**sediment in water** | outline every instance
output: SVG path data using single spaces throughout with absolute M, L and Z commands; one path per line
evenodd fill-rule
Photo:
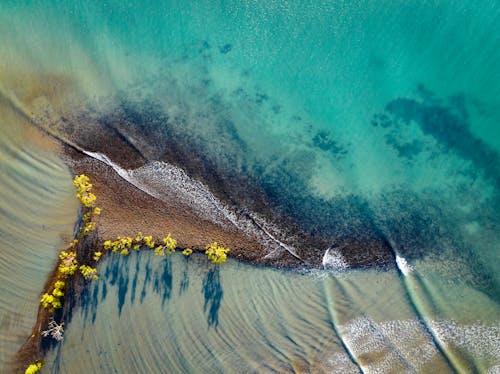
M 38 308 L 37 317 L 32 330 L 31 335 L 19 349 L 10 365 L 9 370 L 14 373 L 24 373 L 26 369 L 29 365 L 38 361 L 43 361 L 44 352 L 52 347 L 56 342 L 51 336 L 43 337 L 42 332 L 47 330 L 49 323 L 52 318 L 59 324 L 69 322 L 74 308 L 78 303 L 80 297 L 86 286 L 84 277 L 77 271 L 72 275 L 64 278 L 65 285 L 62 308 L 51 311 L 40 304 Z M 92 257 L 93 252 L 97 247 L 98 239 L 99 235 L 97 230 L 79 239 L 79 242 L 71 249 L 75 251 L 78 264 L 90 264 L 94 266 L 96 261 Z M 41 295 L 45 293 L 51 293 L 54 288 L 55 281 L 61 280 L 61 275 L 59 271 L 59 265 L 63 262 L 59 257 L 53 269 L 48 276 L 43 288 Z M 78 238 L 78 234 L 85 224 L 80 218 L 75 227 L 75 232 L 74 239 Z
M 168 228 L 183 245 L 202 250 L 209 241 L 218 241 L 231 248 L 234 257 L 260 264 L 279 266 L 321 266 L 326 249 L 333 247 L 348 267 L 385 266 L 394 265 L 394 254 L 389 244 L 368 219 L 357 219 L 364 214 L 357 208 L 358 202 L 353 201 L 351 209 L 348 201 L 342 202 L 343 217 L 333 218 L 340 222 L 348 218 L 353 225 L 332 228 L 332 212 L 316 212 L 302 221 L 296 213 L 297 205 L 303 203 L 303 211 L 309 214 L 317 208 L 297 195 L 298 202 L 283 188 L 288 200 L 282 201 L 260 181 L 245 173 L 238 173 L 230 167 L 226 168 L 231 159 L 220 164 L 214 161 L 200 143 L 182 132 L 178 124 L 169 126 L 171 120 L 154 107 L 150 108 L 151 114 L 118 108 L 115 114 L 98 114 L 83 110 L 60 115 L 46 102 L 37 108 L 39 114 L 33 118 L 36 124 L 66 144 L 65 160 L 75 174 L 85 173 L 95 180 L 100 196 L 106 200 L 103 207 L 110 215 L 100 217 L 99 224 L 103 233 L 110 234 L 132 232 L 150 227 L 153 234 Z M 289 204 L 294 205 L 295 213 L 289 214 Z M 230 143 L 231 134 L 221 134 Z M 352 209 L 353 217 L 349 218 Z
M 42 96 L 28 105 L 7 92 L 0 92 L 1 99 L 33 125 L 58 141 L 62 148 L 61 156 L 73 174 L 86 174 L 92 181 L 103 214 L 93 217 L 98 229 L 78 245 L 77 256 L 79 263 L 91 263 L 93 250 L 100 248 L 105 240 L 134 235 L 139 231 L 150 234 L 157 242 L 169 232 L 177 239 L 179 247 L 203 251 L 207 244 L 215 241 L 231 249 L 229 256 L 256 264 L 286 267 L 323 266 L 323 258 L 327 248 L 336 248 L 331 252 L 339 256 L 343 267 L 384 266 L 395 263 L 389 244 L 368 230 L 365 235 L 334 237 L 327 233 L 306 229 L 303 224 L 279 206 L 262 183 L 243 173 L 236 173 L 211 159 L 200 144 L 167 123 L 169 119 L 153 109 L 149 115 L 117 111 L 115 116 L 94 114 L 89 110 L 80 111 L 57 109 Z M 43 349 L 51 346 L 40 334 L 47 326 L 52 314 L 40 305 L 32 334 L 16 355 L 12 371 L 22 371 L 31 363 L 42 358 Z M 68 321 L 86 283 L 78 272 L 66 284 L 64 307 L 55 314 L 58 321 Z M 47 280 L 42 293 L 50 291 L 57 278 L 59 260 Z M 160 126 L 148 126 L 148 122 L 162 122 Z

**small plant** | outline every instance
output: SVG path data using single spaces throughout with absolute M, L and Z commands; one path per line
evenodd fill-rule
M 166 256 L 173 254 L 177 245 L 177 241 L 173 238 L 172 237 L 170 233 L 167 236 L 161 240 L 164 245 L 160 245 L 155 248 L 154 250 L 154 254 L 158 256 L 163 256 L 168 255 Z M 149 247 L 148 243 L 153 244 L 154 244 L 154 240 L 153 242 L 148 236 L 144 237 L 145 244 Z
M 97 251 L 95 252 L 94 253 L 93 260 L 95 261 L 99 261 L 100 257 L 102 256 L 102 252 L 98 251 Z
M 89 222 L 91 218 L 92 214 L 91 212 L 89 212 L 85 213 L 82 217 L 82 221 L 85 222 Z
M 128 254 L 128 248 L 129 250 L 132 246 L 133 240 L 131 237 L 120 237 L 120 236 L 114 241 L 108 240 L 104 241 L 103 246 L 104 250 L 108 250 L 111 249 L 113 253 L 114 252 L 121 251 L 122 254 Z
M 38 372 L 42 368 L 43 364 L 41 361 L 37 361 L 34 363 L 29 365 L 25 371 L 25 374 L 34 374 Z
M 152 249 L 153 248 L 155 247 L 155 243 L 151 235 L 148 235 L 143 237 L 143 241 L 146 246 Z
M 54 320 L 52 316 L 51 318 L 48 325 L 48 329 L 44 331 L 40 332 L 43 337 L 47 337 L 50 334 L 51 337 L 58 341 L 62 341 L 63 340 L 64 328 L 63 330 L 64 322 L 57 324 Z
M 96 196 L 90 192 L 92 188 L 92 184 L 90 182 L 88 177 L 82 174 L 83 175 L 75 176 L 73 183 L 76 188 L 77 188 L 77 192 L 76 196 L 85 207 L 90 208 L 94 206 L 96 200 Z
M 96 226 L 95 227 L 95 222 L 87 222 L 85 225 L 84 230 L 83 228 L 82 234 L 83 236 L 87 235 L 90 231 L 94 231 Z
M 138 243 L 142 242 L 143 238 L 143 236 L 142 232 L 139 231 L 134 240 L 136 240 L 134 241 Z
M 55 281 L 54 288 L 51 294 L 47 293 L 43 294 L 40 300 L 41 303 L 44 308 L 49 309 L 50 312 L 53 312 L 54 310 L 62 307 L 61 297 L 65 296 L 63 290 L 66 282 L 62 281 Z
M 41 299 L 40 301 L 43 307 L 47 309 L 51 312 L 55 311 L 54 310 L 62 307 L 62 304 L 59 298 L 56 297 L 47 293 L 43 294 Z
M 78 268 L 78 264 L 76 258 L 76 252 L 72 251 L 62 251 L 59 257 L 62 260 L 58 268 L 59 272 L 65 275 L 73 275 L 77 269 Z
M 99 278 L 97 274 L 97 269 L 87 265 L 81 265 L 79 269 L 84 278 L 88 280 L 92 280 L 90 279 L 96 280 Z
M 221 246 L 219 246 L 217 242 L 214 242 L 209 245 L 206 246 L 206 250 L 205 252 L 207 255 L 209 260 L 213 263 L 217 264 L 224 263 L 227 259 L 227 254 L 230 250 L 229 248 L 225 248 Z
M 175 252 L 175 248 L 177 247 L 177 242 L 173 237 L 172 239 L 171 233 L 168 233 L 168 234 L 162 241 L 165 246 L 165 247 L 170 253 L 168 254 Z
M 183 255 L 187 257 L 188 256 L 190 256 L 193 252 L 194 251 L 190 248 L 185 248 L 182 252 Z
M 161 246 L 159 246 L 154 249 L 154 254 L 157 256 L 163 256 L 165 255 L 164 251 L 164 247 L 160 245 Z

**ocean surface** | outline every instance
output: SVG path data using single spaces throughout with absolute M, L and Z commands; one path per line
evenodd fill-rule
M 50 131 L 52 118 L 68 118 L 63 134 L 91 131 L 91 122 L 110 123 L 143 153 L 150 166 L 164 161 L 174 143 L 212 166 L 222 184 L 237 180 L 251 181 L 251 186 L 229 186 L 227 192 L 247 209 L 254 209 L 250 190 L 264 190 L 275 213 L 287 218 L 308 235 L 323 238 L 382 239 L 390 245 L 394 264 L 350 269 L 336 246 L 311 248 L 320 260 L 313 269 L 284 270 L 252 266 L 231 260 L 217 269 L 198 254 L 187 260 L 179 254 L 162 260 L 143 252 L 126 258 L 110 256 L 100 264 L 101 279 L 88 285 L 88 292 L 67 324 L 64 342 L 47 353 L 44 372 L 62 373 L 165 372 L 340 372 L 392 373 L 413 372 L 500 373 L 500 204 L 500 4 L 496 1 L 179 1 L 4 1 L 0 5 L 0 289 L 0 372 L 30 333 L 43 284 L 64 244 L 71 236 L 78 208 L 67 166 L 33 133 L 33 124 Z

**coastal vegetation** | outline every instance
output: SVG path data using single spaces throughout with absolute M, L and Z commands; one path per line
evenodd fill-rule
M 43 308 L 48 309 L 49 313 L 52 313 L 63 306 L 63 300 L 66 283 L 66 279 L 72 276 L 79 270 L 82 276 L 86 279 L 97 279 L 96 269 L 88 264 L 79 264 L 77 260 L 77 250 L 81 245 L 83 238 L 96 229 L 96 225 L 92 218 L 101 213 L 101 209 L 95 205 L 97 199 L 95 195 L 91 192 L 92 186 L 88 177 L 83 174 L 75 177 L 73 183 L 77 191 L 76 196 L 81 203 L 84 211 L 81 218 L 82 222 L 78 231 L 78 237 L 73 240 L 65 250 L 61 251 L 56 272 L 53 278 L 53 283 L 48 285 L 49 290 L 42 295 L 40 302 Z M 93 261 L 101 257 L 94 254 Z
M 134 236 L 119 236 L 114 240 L 106 239 L 100 246 L 95 218 L 102 214 L 102 209 L 96 206 L 97 197 L 92 191 L 93 186 L 88 176 L 82 174 L 75 176 L 73 181 L 76 191 L 76 196 L 81 204 L 80 213 L 81 217 L 76 230 L 76 236 L 65 249 L 60 252 L 56 266 L 45 286 L 44 291 L 40 299 L 40 306 L 36 323 L 31 336 L 19 351 L 18 356 L 23 364 L 25 374 L 38 372 L 42 366 L 42 361 L 36 359 L 40 359 L 41 338 L 49 337 L 58 341 L 63 340 L 64 327 L 64 319 L 70 309 L 71 305 L 66 308 L 64 302 L 68 287 L 72 285 L 70 290 L 74 291 L 80 279 L 90 281 L 99 279 L 96 264 L 106 252 L 118 253 L 123 256 L 128 256 L 132 250 L 137 251 L 144 249 L 153 250 L 154 255 L 162 257 L 169 256 L 174 253 L 178 247 L 178 241 L 169 233 L 161 239 L 155 238 L 151 235 L 145 235 L 140 231 Z M 205 250 L 208 260 L 214 264 L 221 264 L 227 260 L 227 253 L 231 250 L 214 242 L 206 246 Z M 193 248 L 185 248 L 181 251 L 184 256 L 189 257 L 193 252 Z M 73 302 L 79 294 L 74 294 L 71 298 Z M 81 286 L 77 286 L 76 290 L 81 290 Z M 62 313 L 55 312 L 62 309 Z
M 194 251 L 190 248 L 185 248 L 182 252 L 183 255 L 187 257 L 191 255 L 193 252 Z
M 214 242 L 209 245 L 207 245 L 206 250 L 205 252 L 208 257 L 208 258 L 212 263 L 219 264 L 225 262 L 227 258 L 227 253 L 231 250 L 228 248 L 224 248 L 223 246 L 219 246 L 217 242 Z
M 94 250 L 91 259 L 88 263 L 79 263 L 77 259 L 77 251 L 86 252 L 81 243 L 85 237 L 96 230 L 96 222 L 92 219 L 102 213 L 101 207 L 95 206 L 97 199 L 96 195 L 91 192 L 93 187 L 88 176 L 82 174 L 75 177 L 73 183 L 77 191 L 76 196 L 81 203 L 83 212 L 78 237 L 73 240 L 66 249 L 61 252 L 54 282 L 49 286 L 49 290 L 43 294 L 40 301 L 43 308 L 47 309 L 51 313 L 63 306 L 64 289 L 66 284 L 65 280 L 73 275 L 78 271 L 85 280 L 95 280 L 99 279 L 95 265 L 106 251 L 117 252 L 124 256 L 130 255 L 132 249 L 138 251 L 142 248 L 153 249 L 155 256 L 168 256 L 175 253 L 178 243 L 169 232 L 161 241 L 158 246 L 151 235 L 144 235 L 140 230 L 134 237 L 126 236 L 119 236 L 114 240 L 104 240 L 101 250 Z M 214 242 L 206 246 L 205 253 L 210 261 L 215 264 L 220 264 L 226 261 L 229 249 Z M 193 253 L 193 249 L 185 248 L 181 253 L 187 257 Z
M 26 370 L 25 373 L 26 374 L 34 374 L 40 371 L 43 365 L 42 362 L 38 361 L 34 363 L 29 365 Z
M 98 260 L 102 255 L 104 253 L 108 251 L 117 252 L 124 256 L 130 255 L 131 249 L 138 251 L 142 248 L 153 249 L 155 256 L 168 256 L 176 252 L 177 246 L 177 240 L 173 238 L 171 233 L 169 233 L 161 240 L 161 244 L 157 245 L 155 241 L 151 235 L 144 235 L 140 230 L 135 237 L 125 236 L 126 237 L 119 236 L 114 240 L 105 240 L 103 243 L 103 252 L 97 250 L 94 254 L 94 259 Z M 210 261 L 215 264 L 221 264 L 227 260 L 227 254 L 231 249 L 218 245 L 217 241 L 206 246 L 206 250 L 205 253 Z M 193 253 L 193 248 L 184 248 L 181 253 L 187 257 Z
M 63 290 L 66 282 L 62 281 L 55 281 L 54 288 L 51 294 L 47 293 L 44 293 L 40 301 L 43 307 L 49 309 L 49 312 L 53 312 L 54 310 L 62 307 L 61 297 L 65 296 Z

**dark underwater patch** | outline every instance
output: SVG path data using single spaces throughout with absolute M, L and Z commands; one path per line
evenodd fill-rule
M 227 44 L 223 45 L 223 46 L 219 48 L 219 50 L 221 54 L 225 54 L 229 53 L 232 49 L 232 45 L 230 44 Z
M 217 328 L 219 323 L 219 312 L 221 305 L 223 297 L 223 290 L 220 278 L 220 271 L 218 265 L 209 270 L 203 280 L 203 284 L 202 291 L 204 297 L 204 301 L 203 310 L 207 315 L 207 323 L 209 328 L 213 327 Z
M 423 133 L 432 137 L 446 150 L 452 152 L 473 163 L 475 167 L 483 171 L 485 176 L 494 182 L 496 187 L 500 187 L 500 159 L 498 153 L 485 142 L 474 134 L 470 129 L 469 117 L 464 96 L 460 95 L 451 96 L 446 101 L 439 99 L 431 91 L 420 85 L 418 91 L 422 99 L 399 98 L 391 101 L 385 106 L 386 114 L 376 114 L 372 121 L 372 125 L 386 128 L 392 126 L 397 134 L 399 127 L 413 123 L 417 124 Z M 388 144 L 394 147 L 402 157 L 406 157 L 418 154 L 422 147 L 417 143 L 403 143 L 397 140 L 397 136 L 393 134 L 386 138 Z
M 369 202 L 360 196 L 346 194 L 327 201 L 311 193 L 309 184 L 316 155 L 313 146 L 341 158 L 348 152 L 328 131 L 312 133 L 308 146 L 301 151 L 283 155 L 278 154 L 266 163 L 257 162 L 253 152 L 239 133 L 239 117 L 233 116 L 220 95 L 211 93 L 206 95 L 201 87 L 202 107 L 173 100 L 173 104 L 182 109 L 171 113 L 152 99 L 141 97 L 134 101 L 120 96 L 105 114 L 94 121 L 119 133 L 124 139 L 121 144 L 131 144 L 144 159 L 164 161 L 180 167 L 192 178 L 202 181 L 216 197 L 234 207 L 241 214 L 257 213 L 279 228 L 278 239 L 295 247 L 307 265 L 320 266 L 324 251 L 333 245 L 343 248 L 346 260 L 352 267 L 383 266 L 393 263 L 394 255 L 385 228 L 400 227 L 401 236 L 395 230 L 392 234 L 399 244 L 398 250 L 411 259 L 424 256 L 432 250 L 417 243 L 433 240 L 432 235 L 440 236 L 433 229 L 424 234 L 426 226 L 419 221 L 438 222 L 444 217 L 423 218 L 416 213 L 403 222 L 397 220 L 398 211 L 385 212 L 394 218 L 393 222 L 382 220 L 371 210 Z M 432 136 L 444 147 L 472 158 L 483 165 L 484 159 L 492 155 L 485 144 L 471 136 L 466 116 L 464 99 L 458 95 L 445 104 L 423 88 L 422 93 L 427 99 L 396 99 L 386 105 L 386 112 L 374 116 L 372 123 L 386 133 L 386 142 L 402 156 L 410 160 L 425 150 L 424 145 L 417 140 L 400 139 L 397 135 L 400 128 L 415 121 L 425 134 Z M 420 212 L 422 202 L 407 200 L 407 205 L 396 209 Z M 244 103 L 257 110 L 256 96 L 240 91 Z M 96 142 L 114 149 L 113 138 Z M 263 103 L 270 98 L 256 91 Z M 479 143 L 479 156 L 474 153 Z M 292 121 L 296 123 L 302 119 L 297 117 Z M 143 291 L 140 300 L 144 299 Z M 108 154 L 104 147 L 103 153 Z
M 339 145 L 339 143 L 333 140 L 329 131 L 320 131 L 314 136 L 312 140 L 314 146 L 320 148 L 321 150 L 329 152 L 338 156 L 344 156 L 347 154 L 347 150 L 343 147 Z
M 410 142 L 400 142 L 397 137 L 394 133 L 389 133 L 385 135 L 386 143 L 392 146 L 397 150 L 398 156 L 410 159 L 418 155 L 423 151 L 424 147 L 423 143 L 415 139 Z

